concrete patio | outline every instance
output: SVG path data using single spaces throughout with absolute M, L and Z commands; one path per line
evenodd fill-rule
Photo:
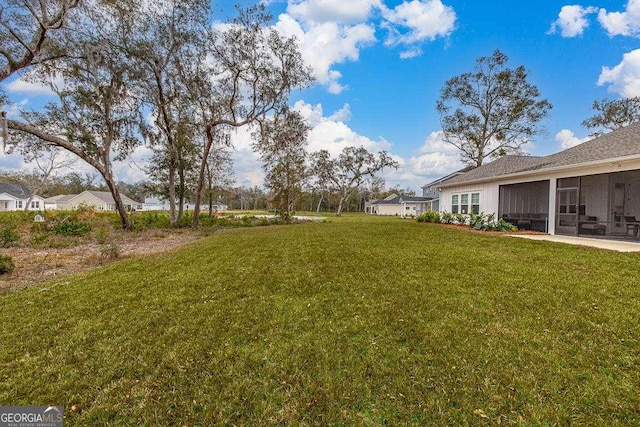
M 555 235 L 537 234 L 526 235 L 524 234 L 512 234 L 511 237 L 523 238 L 527 239 L 547 241 L 592 247 L 621 252 L 640 252 L 640 241 L 609 240 L 605 239 L 590 238 L 566 236 Z

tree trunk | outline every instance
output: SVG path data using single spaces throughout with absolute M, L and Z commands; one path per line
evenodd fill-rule
M 111 193 L 113 198 L 119 215 L 121 220 L 122 228 L 125 230 L 131 230 L 131 225 L 126 210 L 122 201 L 120 193 L 109 169 L 106 169 L 104 172 L 100 171 Z
M 176 220 L 178 227 L 181 223 L 184 215 L 185 193 L 185 182 L 184 169 L 181 165 L 178 169 L 178 176 L 179 180 L 178 185 L 178 199 L 179 203 L 178 208 L 178 212 Z M 179 161 L 179 164 L 182 165 L 182 161 Z
M 208 188 L 208 216 L 210 219 L 213 215 L 213 188 L 212 177 L 210 169 L 208 162 L 206 164 L 206 172 Z
M 169 202 L 170 224 L 172 226 L 177 226 L 176 203 L 176 199 L 175 176 L 176 171 L 175 168 L 175 160 L 172 158 L 169 163 L 169 180 L 168 184 L 169 196 Z
M 347 197 L 346 195 L 342 195 L 339 200 L 339 204 L 337 209 L 336 216 L 341 216 L 342 211 L 343 207 L 343 204 Z
M 202 190 L 204 186 L 205 171 L 209 154 L 214 141 L 213 136 L 213 129 L 211 126 L 207 126 L 205 131 L 206 135 L 206 140 L 202 158 L 201 161 L 199 174 L 197 187 L 195 196 L 195 200 L 194 215 L 192 226 L 193 229 L 198 229 L 199 225 L 199 220 L 201 196 Z
M 321 208 L 321 205 L 323 201 L 324 197 L 324 193 L 320 192 L 320 197 L 319 201 L 317 205 L 316 212 L 319 213 Z

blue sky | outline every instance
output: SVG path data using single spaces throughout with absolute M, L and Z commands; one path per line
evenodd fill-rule
M 549 0 L 539 2 L 436 0 L 271 0 L 267 4 L 274 17 L 274 25 L 285 34 L 298 36 L 303 56 L 314 70 L 318 83 L 313 87 L 294 94 L 290 103 L 307 118 L 312 128 L 309 137 L 309 150 L 325 148 L 336 155 L 345 145 L 362 145 L 371 150 L 388 150 L 400 163 L 400 169 L 384 173 L 388 186 L 398 185 L 418 191 L 425 183 L 463 167 L 455 150 L 443 142 L 435 104 L 444 82 L 451 77 L 472 70 L 476 59 L 499 49 L 509 56 L 511 68 L 523 65 L 529 70 L 529 79 L 554 106 L 544 124 L 547 130 L 524 148 L 531 155 L 546 155 L 582 142 L 589 132 L 579 124 L 592 114 L 591 105 L 595 99 L 640 96 L 640 0 L 622 1 L 602 1 L 580 4 Z M 240 130 L 235 136 L 237 185 L 260 185 L 263 177 L 255 156 L 251 153 L 248 133 Z M 4 86 L 12 99 L 26 108 L 36 102 L 38 92 L 26 92 L 27 86 L 17 80 Z M 119 178 L 131 181 L 144 178 L 139 168 L 124 163 L 118 168 Z M 231 2 L 219 1 L 216 8 L 221 18 L 232 11 Z M 0 156 L 0 167 L 14 167 L 19 159 Z M 144 161 L 145 149 L 136 154 L 138 164 Z

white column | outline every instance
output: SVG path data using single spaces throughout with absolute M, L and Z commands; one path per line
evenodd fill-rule
M 551 236 L 555 234 L 556 201 L 557 189 L 557 179 L 551 177 L 550 181 L 549 188 L 548 226 L 548 232 Z

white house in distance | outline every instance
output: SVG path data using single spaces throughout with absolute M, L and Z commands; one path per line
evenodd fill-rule
M 99 211 L 116 211 L 115 202 L 110 192 L 96 191 L 86 190 L 79 194 L 75 195 L 60 195 L 45 199 L 48 208 L 60 210 L 74 210 L 83 205 L 90 206 Z M 136 210 L 141 209 L 142 204 L 133 200 L 126 196 L 121 194 L 121 198 L 126 210 Z
M 168 200 L 153 196 L 149 196 L 151 197 L 146 197 L 141 209 L 144 211 L 170 211 L 169 201 Z M 225 204 L 217 203 L 212 205 L 213 211 L 219 212 L 226 211 L 229 207 Z M 183 210 L 185 211 L 194 210 L 194 203 L 190 201 L 185 201 L 183 204 Z M 208 204 L 201 204 L 200 209 L 202 212 L 206 212 L 210 209 Z
M 400 196 L 395 194 L 391 194 L 387 198 L 380 200 L 376 200 L 365 203 L 365 212 L 370 214 L 392 216 L 399 216 L 403 217 L 408 216 L 416 216 L 427 210 L 430 202 L 432 198 L 405 196 Z
M 640 237 L 640 123 L 635 123 L 558 153 L 544 157 L 522 156 L 507 156 L 447 180 L 439 185 L 440 195 L 440 212 L 463 213 L 492 213 L 520 227 L 543 231 L 553 234 L 574 236 L 589 235 L 601 235 L 611 238 Z
M 45 209 L 45 203 L 43 198 L 33 194 L 26 186 L 19 184 L 0 183 L 0 211 L 23 211 L 26 206 L 28 211 L 39 211 Z

